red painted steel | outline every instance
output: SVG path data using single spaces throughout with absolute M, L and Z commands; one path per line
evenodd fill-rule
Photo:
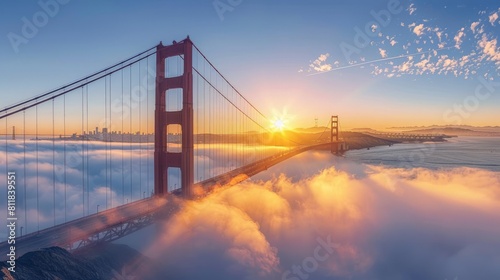
M 338 123 L 338 116 L 332 116 L 331 119 L 331 153 L 336 154 L 340 153 L 339 152 L 339 133 L 338 128 L 339 130 Z
M 156 196 L 165 196 L 168 192 L 168 168 L 180 168 L 181 174 L 181 186 L 182 192 L 185 197 L 193 197 L 194 169 L 194 152 L 193 129 L 193 91 L 192 58 L 192 50 L 193 46 L 192 41 L 188 38 L 180 42 L 175 42 L 170 46 L 163 46 L 161 42 L 157 47 L 156 78 L 155 132 L 155 152 L 154 156 L 155 176 L 155 184 L 154 188 Z M 180 124 L 182 135 L 182 149 L 181 153 L 175 153 L 167 151 L 167 125 Z M 167 90 L 177 88 L 182 89 L 183 95 L 183 106 L 180 111 L 172 112 L 166 112 L 167 105 L 166 96 Z M 176 56 L 181 56 L 184 63 L 182 76 L 166 78 L 165 69 L 167 58 Z

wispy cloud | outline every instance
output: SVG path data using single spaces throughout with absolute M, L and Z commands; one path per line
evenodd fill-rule
M 441 75 L 452 75 L 467 79 L 473 75 L 489 76 L 492 72 L 499 74 L 500 52 L 498 42 L 498 33 L 496 27 L 500 14 L 500 9 L 491 12 L 481 11 L 477 18 L 473 18 L 463 22 L 463 26 L 456 29 L 445 25 L 436 19 L 420 17 L 415 12 L 417 8 L 415 4 L 411 4 L 408 10 L 412 15 L 410 22 L 402 22 L 391 29 L 385 28 L 383 37 L 371 36 L 369 44 L 373 49 L 344 64 L 337 61 L 334 65 L 319 61 L 311 65 L 309 74 L 322 73 L 366 65 L 372 68 L 372 74 L 376 76 L 399 77 L 406 75 L 422 75 L 426 74 Z M 439 53 L 446 50 L 446 57 Z M 392 57 L 387 54 L 401 54 Z M 404 61 L 400 58 L 409 58 Z M 410 54 L 420 54 L 414 56 Z
M 479 24 L 480 24 L 479 21 L 475 21 L 477 22 L 473 22 L 470 27 L 471 30 L 474 34 L 476 31 L 476 29 Z
M 497 47 L 497 39 L 488 39 L 486 35 L 484 33 L 481 40 L 478 44 L 481 50 L 482 50 L 483 56 L 486 60 L 495 62 L 497 65 L 500 64 L 500 47 Z
M 499 12 L 494 12 L 496 13 L 492 13 L 489 17 L 489 21 L 492 26 L 494 26 L 499 17 Z
M 309 65 L 311 71 L 312 70 L 313 70 L 317 72 L 322 72 L 329 71 L 332 69 L 332 65 L 328 63 L 326 63 L 326 61 L 330 55 L 329 53 L 324 53 L 326 54 L 322 54 L 315 60 Z
M 379 48 L 379 52 L 382 58 L 386 58 L 387 56 L 387 51 L 381 48 Z
M 415 7 L 414 3 L 412 3 L 407 10 L 409 13 L 411 15 L 416 12 L 417 8 Z
M 462 28 L 462 30 L 461 28 L 455 36 L 454 39 L 455 43 L 455 47 L 458 49 L 460 49 L 460 45 L 462 44 L 463 40 L 462 40 L 465 35 L 464 29 L 466 28 Z

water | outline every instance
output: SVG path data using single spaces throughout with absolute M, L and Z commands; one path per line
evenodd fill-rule
M 450 139 L 446 142 L 436 143 L 398 144 L 391 146 L 383 146 L 360 150 L 353 150 L 346 153 L 345 157 L 356 162 L 394 167 L 406 168 L 419 167 L 434 169 L 461 167 L 479 168 L 494 171 L 500 171 L 500 138 L 486 137 L 459 137 Z

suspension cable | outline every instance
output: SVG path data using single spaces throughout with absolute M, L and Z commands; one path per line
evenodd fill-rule
M 250 103 L 238 90 L 225 78 L 217 69 L 208 59 L 193 42 L 193 46 L 202 56 L 217 73 L 234 89 L 237 94 L 241 97 L 256 111 L 263 117 L 268 120 L 270 120 L 269 119 Z
M 24 101 L 18 104 L 11 106 L 0 111 L 0 119 L 4 118 L 11 115 L 33 107 L 39 104 L 43 103 L 47 101 L 66 94 L 82 86 L 85 86 L 106 76 L 114 73 L 121 70 L 142 60 L 157 53 L 154 51 L 146 56 L 135 60 L 126 64 L 119 63 L 116 65 L 121 65 L 120 67 L 109 72 L 103 71 L 98 72 L 100 75 L 94 78 L 91 78 L 95 76 L 91 75 L 85 78 L 71 84 L 50 92 L 51 93 L 43 94 L 37 98 L 33 98 L 27 101 Z M 7 111 L 18 107 L 22 106 L 22 107 L 11 112 Z M 43 100 L 39 101 L 38 100 L 43 97 L 48 97 Z M 63 90 L 61 93 L 55 94 L 54 93 L 61 90 Z M 21 106 L 31 102 L 35 102 L 29 105 Z M 46 96 L 51 94 L 53 94 L 51 97 Z M 81 82 L 86 81 L 83 83 Z
M 123 64 L 152 50 L 157 48 L 157 46 L 154 46 L 129 58 L 122 61 L 104 69 L 87 76 L 78 80 L 48 92 L 18 103 L 7 107 L 1 110 L 0 109 L 0 113 L 2 113 L 12 109 L 37 100 L 50 95 L 54 93 L 69 87 L 73 86 L 100 74 L 105 73 L 111 69 Z M 121 70 L 127 66 L 121 66 L 123 67 L 113 71 L 115 72 Z M 147 56 L 149 56 L 157 52 L 156 51 L 151 54 Z M 31 105 L 25 109 L 32 107 Z M 3 115 L 0 119 L 4 117 Z

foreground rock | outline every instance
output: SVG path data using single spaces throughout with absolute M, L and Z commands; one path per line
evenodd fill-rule
M 73 254 L 59 247 L 52 247 L 33 252 L 27 253 L 17 260 L 14 274 L 8 270 L 9 265 L 5 262 L 0 263 L 0 266 L 2 279 L 19 279 L 39 280 L 55 279 L 81 280 L 140 279 L 149 279 L 145 275 L 153 266 L 150 260 L 135 250 L 125 245 L 107 244 L 102 244 L 98 246 L 83 249 Z

